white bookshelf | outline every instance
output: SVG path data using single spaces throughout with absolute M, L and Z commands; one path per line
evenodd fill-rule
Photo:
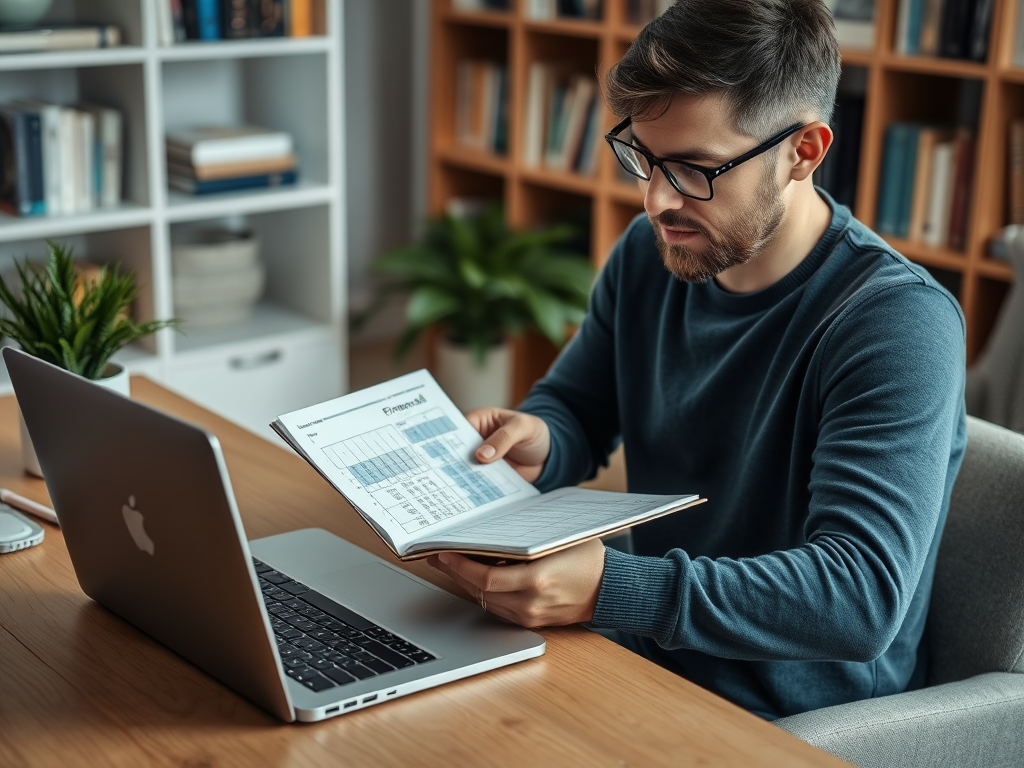
M 327 0 L 328 33 L 324 36 L 181 44 L 166 48 L 156 45 L 156 3 L 167 0 L 56 0 L 47 21 L 105 23 L 121 27 L 123 45 L 116 49 L 0 56 L 0 101 L 33 97 L 68 104 L 86 100 L 120 109 L 124 116 L 125 164 L 123 201 L 119 207 L 79 215 L 23 218 L 0 215 L 0 269 L 10 268 L 13 258 L 43 258 L 48 237 L 72 244 L 77 255 L 101 263 L 120 263 L 136 272 L 143 290 L 134 312 L 140 320 L 173 317 L 170 245 L 190 228 L 247 227 L 257 232 L 268 277 L 263 296 L 250 320 L 226 327 L 163 332 L 117 356 L 134 372 L 142 372 L 262 435 L 274 436 L 267 425 L 281 413 L 342 393 L 346 387 L 344 180 L 343 154 L 342 0 Z M 164 131 L 194 124 L 252 123 L 292 133 L 300 165 L 300 182 L 294 187 L 195 198 L 167 191 L 164 151 Z M 5 372 L 0 377 L 0 394 L 12 391 Z

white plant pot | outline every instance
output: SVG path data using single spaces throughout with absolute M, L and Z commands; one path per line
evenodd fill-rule
M 506 342 L 490 347 L 483 368 L 477 366 L 467 346 L 455 343 L 442 337 L 438 342 L 436 350 L 436 380 L 458 408 L 464 413 L 484 406 L 511 407 L 511 345 Z
M 125 367 L 117 363 L 109 363 L 104 371 L 104 376 L 94 382 L 99 385 L 127 397 L 130 396 L 130 383 L 128 371 Z M 38 477 L 43 477 L 42 472 L 22 414 L 19 407 L 19 419 L 24 467 L 27 472 Z

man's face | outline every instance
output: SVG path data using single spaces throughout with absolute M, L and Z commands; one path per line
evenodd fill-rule
M 771 150 L 736 167 L 714 181 L 714 198 L 708 201 L 701 201 L 683 196 L 674 189 L 658 168 L 649 182 L 640 183 L 645 189 L 645 209 L 654 227 L 660 254 L 667 269 L 680 279 L 692 282 L 704 282 L 725 270 L 751 261 L 775 235 L 786 213 L 777 174 L 779 150 Z M 632 123 L 633 141 L 657 156 L 683 160 L 710 168 L 722 165 L 756 146 L 759 140 L 743 135 L 734 127 L 726 102 L 721 96 L 689 97 L 675 97 L 668 111 L 654 120 Z

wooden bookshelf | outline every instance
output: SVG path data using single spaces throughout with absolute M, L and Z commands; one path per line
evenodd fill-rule
M 525 17 L 527 2 L 512 0 L 510 11 L 464 12 L 452 8 L 451 0 L 433 0 L 429 188 L 430 213 L 437 216 L 452 196 L 488 196 L 503 199 L 511 226 L 533 226 L 565 216 L 585 222 L 589 230 L 589 253 L 595 265 L 602 265 L 617 238 L 635 215 L 643 211 L 643 197 L 639 189 L 621 179 L 613 154 L 598 146 L 597 170 L 593 176 L 526 167 L 522 161 L 523 127 L 529 66 L 536 60 L 571 60 L 581 72 L 602 74 L 623 55 L 640 28 L 627 18 L 628 0 L 606 0 L 600 21 L 561 19 L 539 21 Z M 892 238 L 892 246 L 927 268 L 957 296 L 968 322 L 968 361 L 982 350 L 1013 279 L 1009 265 L 987 257 L 988 240 L 1007 222 L 1007 134 L 1010 121 L 1024 116 L 1024 67 L 1011 65 L 1018 0 L 995 0 L 986 63 L 896 54 L 895 38 L 899 0 L 876 0 L 874 47 L 843 51 L 844 68 L 861 69 L 865 102 L 854 214 L 869 226 L 874 226 L 885 130 L 892 121 L 948 120 L 963 89 L 980 89 L 980 103 L 973 126 L 976 152 L 965 248 L 955 251 Z M 456 62 L 465 58 L 482 58 L 506 63 L 510 80 L 508 155 L 501 157 L 466 151 L 455 143 Z M 513 390 L 517 403 L 552 361 L 557 350 L 532 336 L 517 343 Z M 601 134 L 612 126 L 614 119 L 605 109 Z

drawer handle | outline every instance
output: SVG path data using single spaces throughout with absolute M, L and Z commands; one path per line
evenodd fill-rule
M 282 350 L 278 349 L 248 357 L 234 357 L 229 360 L 229 367 L 233 370 L 239 371 L 252 370 L 274 364 L 282 359 L 283 355 Z

